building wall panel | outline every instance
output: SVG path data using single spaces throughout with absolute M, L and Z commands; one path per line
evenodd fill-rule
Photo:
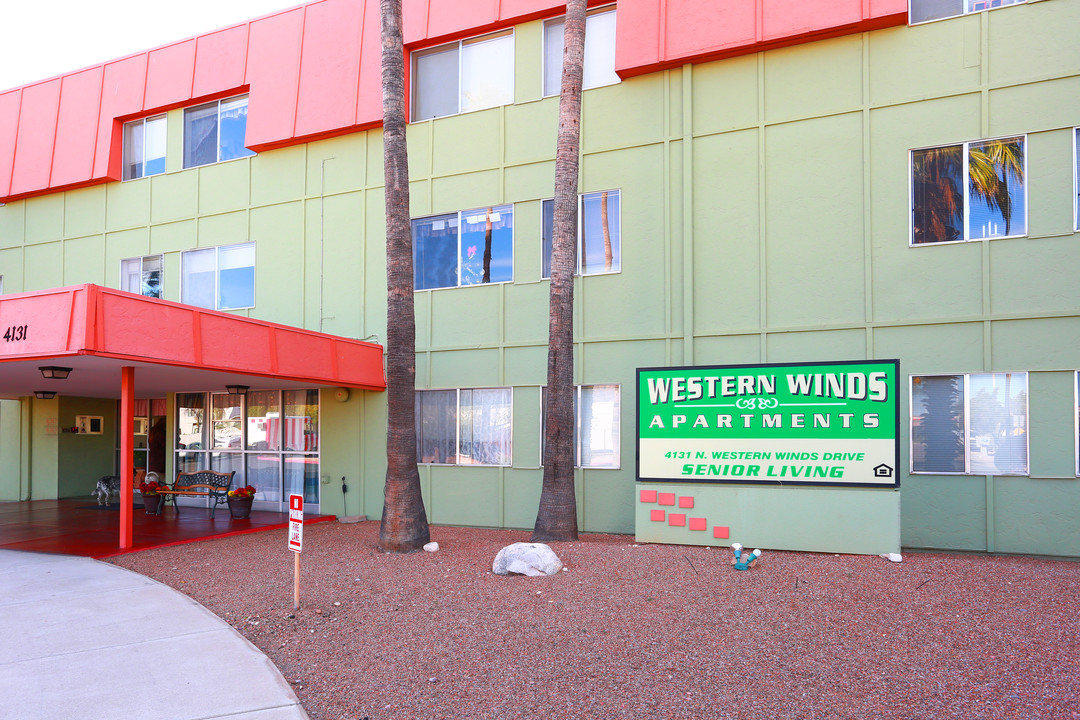
M 196 52 L 196 39 L 191 39 L 152 50 L 148 53 L 145 97 L 143 110 L 148 111 L 188 101 L 193 97 L 192 89 Z
M 56 128 L 56 145 L 54 149 L 50 183 L 50 187 L 59 187 L 83 182 L 93 174 L 96 127 L 95 120 L 101 104 L 103 69 L 99 66 L 85 71 L 63 77 L 59 110 Z
M 58 78 L 27 87 L 23 90 L 11 183 L 11 194 L 18 194 L 35 189 L 48 187 L 51 170 L 59 109 L 62 81 Z
M 248 45 L 248 34 L 250 23 L 240 25 L 200 36 L 197 41 L 191 92 L 193 97 L 205 97 L 221 92 L 223 88 L 239 88 L 245 85 L 245 74 Z

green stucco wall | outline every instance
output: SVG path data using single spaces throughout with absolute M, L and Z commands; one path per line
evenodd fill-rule
M 1031 477 L 902 475 L 899 523 L 904 546 L 1080 556 L 1080 481 L 1075 475 L 1074 371 L 1080 368 L 1080 238 L 1074 230 L 1073 128 L 1080 123 L 1080 0 L 1054 0 L 910 27 L 860 34 L 646 75 L 584 93 L 581 191 L 621 190 L 622 268 L 618 274 L 580 278 L 576 287 L 576 382 L 622 384 L 621 469 L 577 471 L 580 522 L 586 531 L 633 532 L 638 505 L 634 480 L 634 370 L 646 366 L 899 358 L 901 374 L 901 466 L 908 467 L 908 378 L 912 373 L 1029 372 Z M 352 337 L 386 340 L 381 133 L 373 130 L 183 172 L 173 158 L 165 175 L 14 202 L 0 209 L 0 264 L 8 293 L 90 281 L 116 287 L 122 258 L 165 253 L 164 296 L 179 300 L 181 250 L 250 241 L 256 242 L 256 307 L 241 314 Z M 413 216 L 514 203 L 514 282 L 417 292 L 417 383 L 419 388 L 514 387 L 513 467 L 422 466 L 420 472 L 429 518 L 436 523 L 530 528 L 539 494 L 540 388 L 545 382 L 548 282 L 541 280 L 541 200 L 552 196 L 557 98 L 541 98 L 540 22 L 516 27 L 516 104 L 412 125 L 409 132 Z M 1027 237 L 909 248 L 909 149 L 1016 134 L 1028 137 Z M 379 517 L 384 476 L 385 408 L 381 394 L 354 391 L 348 403 L 322 399 L 323 510 Z M 814 507 L 841 501 L 852 513 L 880 511 L 873 494 L 800 489 Z M 744 507 L 774 501 L 776 489 L 733 488 Z M 169 116 L 170 148 L 180 143 L 180 110 Z
M 75 498 L 88 497 L 95 487 L 98 479 L 106 475 L 114 475 L 116 468 L 117 427 L 116 420 L 117 400 L 59 396 L 59 423 L 61 430 L 58 440 L 58 497 L 63 498 Z M 77 415 L 103 416 L 103 434 L 80 434 L 63 431 L 74 426 Z
M 27 434 L 24 425 L 23 405 L 17 400 L 0 400 L 0 502 L 8 502 L 26 499 L 26 492 L 24 484 L 24 465 L 27 460 L 24 439 Z

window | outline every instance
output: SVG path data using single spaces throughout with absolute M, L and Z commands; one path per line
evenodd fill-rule
M 166 168 L 167 123 L 165 114 L 124 123 L 123 148 L 123 181 L 164 173 Z
M 414 286 L 417 290 L 513 281 L 513 208 L 510 204 L 413 220 L 412 225 L 414 264 Z
M 620 79 L 615 70 L 615 31 L 616 13 L 613 6 L 589 12 L 586 21 L 586 35 L 583 74 L 583 89 L 619 83 Z M 544 28 L 544 96 L 558 95 L 561 91 L 561 81 L 564 41 L 564 17 L 545 22 Z
M 911 471 L 915 473 L 1011 475 L 1025 475 L 1028 471 L 1028 392 L 1027 373 L 985 373 L 911 377 Z
M 416 391 L 417 444 L 417 462 L 431 464 L 469 464 L 507 466 L 511 464 L 512 390 L 508 388 L 431 390 Z
M 1074 132 L 1074 163 L 1075 167 L 1074 184 L 1074 226 L 1076 230 L 1080 231 L 1080 128 L 1076 128 Z
M 319 392 L 312 389 L 294 390 L 251 390 L 244 396 L 232 394 L 177 393 L 176 469 L 181 472 L 208 469 L 222 472 L 235 471 L 233 486 L 254 485 L 257 489 L 256 500 L 262 503 L 283 503 L 290 494 L 303 494 L 306 503 L 319 503 Z
M 621 465 L 620 418 L 620 385 L 580 385 L 575 387 L 574 401 L 575 427 L 575 467 L 619 469 Z M 546 387 L 542 397 L 541 436 L 541 463 L 544 459 L 546 435 Z
M 245 147 L 246 123 L 249 97 L 243 96 L 212 102 L 186 109 L 184 113 L 184 169 L 250 156 L 256 154 Z
M 586 194 L 579 196 L 578 221 L 578 253 L 576 273 L 582 275 L 620 272 L 621 261 L 620 236 L 620 190 L 613 190 Z M 554 200 L 544 200 L 542 207 L 543 278 L 550 278 L 553 224 Z
M 220 310 L 250 308 L 254 307 L 255 257 L 255 243 L 236 245 L 182 252 L 181 303 Z
M 140 258 L 124 259 L 121 263 L 121 289 L 133 293 L 156 298 L 162 298 L 162 290 L 161 286 L 163 255 L 153 255 Z
M 1021 236 L 1026 234 L 1025 137 L 1013 137 L 911 151 L 912 213 L 912 245 Z
M 412 83 L 412 118 L 414 122 L 508 104 L 514 101 L 514 37 L 511 29 L 502 32 L 453 43 L 413 54 Z
M 913 24 L 962 15 L 1026 2 L 1026 0 L 910 0 L 909 22 Z

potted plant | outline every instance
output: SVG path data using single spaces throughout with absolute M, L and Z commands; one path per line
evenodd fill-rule
M 231 517 L 235 519 L 245 519 L 249 517 L 256 490 L 255 486 L 248 485 L 228 491 L 228 504 L 230 509 Z
M 143 480 L 139 485 L 140 493 L 142 494 L 143 502 L 146 514 L 151 515 L 157 515 L 161 513 L 162 505 L 162 497 L 157 493 L 162 484 L 155 480 L 148 481 Z

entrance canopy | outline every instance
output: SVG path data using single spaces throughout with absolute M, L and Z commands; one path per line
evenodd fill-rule
M 28 396 L 43 390 L 70 396 L 121 398 L 121 367 L 135 368 L 135 398 L 162 397 L 168 392 L 224 390 L 226 384 L 248 385 L 251 389 L 310 387 L 342 387 L 384 391 L 383 350 L 380 345 L 137 295 L 92 284 L 0 296 L 0 397 Z M 67 379 L 44 379 L 39 367 L 56 366 L 72 368 Z

